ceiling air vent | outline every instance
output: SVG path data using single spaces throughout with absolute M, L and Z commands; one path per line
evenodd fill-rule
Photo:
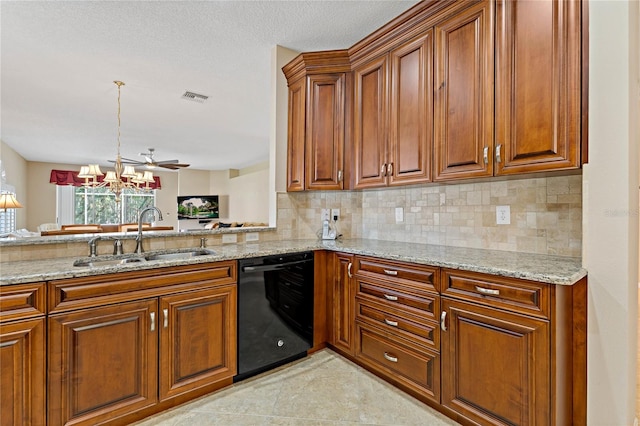
M 204 103 L 208 98 L 208 96 L 203 95 L 188 91 L 187 91 L 180 97 L 183 99 L 200 103 Z

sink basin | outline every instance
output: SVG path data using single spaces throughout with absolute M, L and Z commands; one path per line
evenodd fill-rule
M 76 260 L 73 264 L 76 267 L 102 267 L 152 261 L 175 260 L 186 259 L 200 256 L 215 255 L 214 251 L 206 249 L 177 249 L 158 252 L 144 253 L 141 255 L 135 254 L 131 254 L 116 256 L 103 256 L 89 257 Z
M 162 260 L 175 260 L 184 259 L 201 256 L 212 255 L 216 253 L 210 250 L 204 249 L 191 249 L 187 251 L 174 251 L 159 253 L 154 253 L 148 254 L 144 257 L 147 261 Z
M 131 263 L 146 262 L 146 258 L 137 256 L 135 257 L 126 257 L 124 258 L 120 257 L 116 258 L 110 257 L 102 258 L 98 257 L 92 258 L 85 258 L 74 261 L 73 266 L 78 267 L 100 267 L 118 265 Z

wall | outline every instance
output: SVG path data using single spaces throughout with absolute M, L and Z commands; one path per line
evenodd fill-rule
M 27 187 L 28 183 L 27 164 L 25 160 L 14 150 L 0 140 L 0 163 L 5 172 L 6 184 L 13 186 L 16 193 L 16 198 L 24 208 L 16 209 L 16 229 L 27 228 L 27 209 L 31 202 L 28 196 L 28 191 Z
M 638 263 L 638 164 L 640 83 L 638 29 L 640 25 L 640 13 L 637 1 L 590 1 L 589 6 L 590 33 L 589 66 L 589 164 L 584 167 L 584 248 L 583 263 L 589 272 L 588 343 L 588 420 L 589 426 L 634 425 L 637 336 Z
M 579 257 L 581 253 L 582 229 L 582 178 L 580 174 L 575 175 L 460 183 L 444 185 L 428 185 L 361 191 L 281 193 L 278 200 L 278 230 L 296 238 L 313 238 L 321 227 L 320 214 L 322 208 L 341 208 L 341 217 L 337 224 L 339 231 L 346 237 L 423 243 Z M 511 225 L 496 225 L 496 206 L 510 206 Z M 398 206 L 404 209 L 404 221 L 396 223 L 395 210 Z

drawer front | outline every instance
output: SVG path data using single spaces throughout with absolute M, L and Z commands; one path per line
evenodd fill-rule
M 358 320 L 368 323 L 381 328 L 391 333 L 397 333 L 408 339 L 414 340 L 416 344 L 424 345 L 434 350 L 438 351 L 440 347 L 439 338 L 440 340 L 439 325 L 436 321 L 428 321 L 412 315 L 408 315 L 402 311 L 389 309 L 384 306 L 366 303 L 357 300 L 356 313 Z
M 437 292 L 439 270 L 437 268 L 421 265 L 390 261 L 374 258 L 357 256 L 354 270 L 355 276 L 390 279 L 402 284 L 410 286 L 414 286 L 419 289 Z
M 46 290 L 45 283 L 32 283 L 26 284 L 0 286 L 0 322 L 18 319 L 26 319 L 44 315 L 46 312 Z
M 161 268 L 139 271 L 60 280 L 50 282 L 48 300 L 50 313 L 54 313 L 133 300 L 160 296 L 181 291 L 188 291 L 210 286 L 233 284 L 237 283 L 237 261 L 222 261 L 213 263 Z
M 359 280 L 357 282 L 358 296 L 366 300 L 370 300 L 388 305 L 397 309 L 406 309 L 411 312 L 429 319 L 435 320 L 436 316 L 439 311 L 439 296 L 430 293 L 414 294 L 409 293 L 399 288 L 395 288 L 386 283 L 378 282 L 367 282 Z
M 501 308 L 514 312 L 522 313 L 549 319 L 550 286 L 546 284 L 523 280 L 494 276 L 478 273 L 444 269 L 442 275 L 442 295 L 470 301 L 493 307 Z
M 356 357 L 390 379 L 412 388 L 439 402 L 440 392 L 440 357 L 438 353 L 426 350 L 418 351 L 410 348 L 387 336 L 373 328 L 357 325 L 358 347 Z

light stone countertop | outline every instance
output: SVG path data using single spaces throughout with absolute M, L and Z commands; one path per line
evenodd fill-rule
M 581 266 L 581 259 L 556 256 L 489 250 L 410 243 L 359 239 L 349 239 L 340 241 L 298 240 L 276 241 L 236 244 L 229 244 L 208 247 L 214 254 L 183 259 L 159 260 L 103 266 L 92 266 L 76 267 L 72 265 L 77 258 L 64 258 L 0 263 L 0 286 L 4 285 L 88 276 L 172 266 L 220 261 L 321 249 L 372 256 L 388 259 L 468 271 L 486 273 L 499 276 L 519 278 L 551 284 L 564 285 L 572 285 L 587 275 L 587 271 Z M 162 253 L 162 251 L 154 251 L 149 253 Z

